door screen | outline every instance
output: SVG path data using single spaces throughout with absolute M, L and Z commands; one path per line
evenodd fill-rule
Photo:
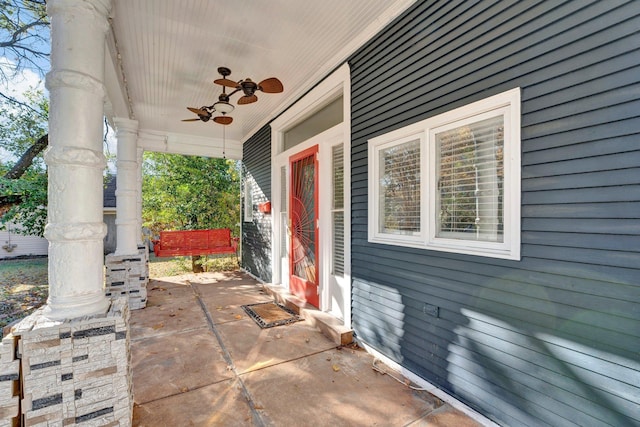
M 290 158 L 291 181 L 289 202 L 291 239 L 290 250 L 290 286 L 292 293 L 317 307 L 319 306 L 318 249 L 318 234 L 317 229 L 318 207 L 318 169 L 317 158 L 318 146 L 314 146 L 295 155 Z

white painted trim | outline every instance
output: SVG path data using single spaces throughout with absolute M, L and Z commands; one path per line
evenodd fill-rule
M 520 260 L 521 226 L 521 154 L 521 142 L 520 137 L 521 115 L 520 88 L 515 88 L 455 109 L 373 138 L 368 141 L 369 202 L 368 231 L 368 242 L 434 250 L 503 259 Z M 505 130 L 504 141 L 504 162 L 505 188 L 503 205 L 504 227 L 504 243 L 499 243 L 439 238 L 435 237 L 436 220 L 435 215 L 435 185 L 434 178 L 436 150 L 434 139 L 435 132 L 450 125 L 492 117 L 499 113 L 503 114 Z M 379 170 L 376 155 L 379 148 L 401 142 L 420 134 L 422 135 L 421 158 L 421 202 L 421 229 L 420 238 L 377 233 L 377 223 L 378 189 L 376 185 Z
M 288 164 L 289 155 L 316 144 L 325 139 L 320 145 L 329 147 L 337 142 L 336 138 L 341 138 L 344 145 L 345 177 L 344 201 L 345 207 L 345 256 L 344 281 L 347 285 L 343 294 L 343 322 L 346 327 L 351 328 L 351 229 L 350 225 L 351 211 L 351 194 L 350 190 L 351 176 L 351 118 L 350 111 L 351 105 L 350 72 L 348 64 L 344 64 L 314 88 L 302 99 L 292 106 L 272 123 L 271 182 L 272 194 L 272 242 L 279 242 L 272 245 L 272 283 L 284 285 L 288 290 L 288 277 L 284 277 L 280 261 L 281 257 L 280 250 L 281 223 L 280 218 L 281 209 L 280 204 L 280 168 Z M 341 95 L 343 99 L 343 122 L 328 130 L 288 150 L 283 151 L 284 132 L 310 115 Z M 324 228 L 327 224 L 322 219 Z
M 333 255 L 332 247 L 333 243 L 332 208 L 332 180 L 333 176 L 331 159 L 332 147 L 339 145 L 343 146 L 342 123 L 332 128 L 311 139 L 319 145 L 319 169 L 320 191 L 318 196 L 319 204 L 319 229 L 321 232 L 320 237 L 320 276 L 322 283 L 320 299 L 323 310 L 332 313 L 330 305 L 331 297 L 330 291 L 331 271 L 331 267 Z M 335 316 L 336 310 L 333 311 L 334 316 L 339 318 L 344 322 L 344 313 L 340 313 L 339 317 Z M 341 278 L 342 285 L 344 285 L 344 278 Z M 344 293 L 339 297 L 344 298 Z M 341 308 L 345 311 L 345 306 Z M 345 175 L 347 170 L 345 167 Z
M 147 129 L 141 129 L 139 133 L 138 146 L 147 151 L 188 155 L 205 156 L 215 158 L 225 158 L 235 160 L 242 160 L 242 145 L 240 141 L 235 140 L 225 139 L 224 144 L 222 138 L 209 138 L 191 135 L 176 133 L 162 133 Z M 223 147 L 225 148 L 223 157 Z
M 316 111 L 341 95 L 344 95 L 344 82 L 350 80 L 350 73 L 348 65 L 346 63 L 320 83 L 314 88 L 303 98 L 294 104 L 272 123 L 272 129 L 282 133 L 309 116 Z M 277 154 L 281 153 L 282 141 L 276 146 L 271 149 Z M 350 110 L 350 101 L 343 114 Z
M 351 88 L 350 69 L 346 63 L 340 70 L 343 80 L 343 112 L 344 120 L 343 124 L 344 162 L 345 166 L 344 171 L 344 273 L 344 279 L 348 287 L 348 298 L 345 302 L 344 307 L 344 325 L 351 330 L 352 307 L 351 252 L 351 214 L 352 210 L 351 187 L 351 176 L 352 172 L 351 153 L 352 146 L 351 139 Z M 402 11 L 395 11 L 399 14 Z
M 426 164 L 425 135 L 421 128 L 417 133 L 414 126 L 401 129 L 405 131 L 400 134 L 394 134 L 392 138 L 387 134 L 369 141 L 368 146 L 368 161 L 372 171 L 368 184 L 369 198 L 370 202 L 368 212 L 368 231 L 369 241 L 375 243 L 398 245 L 413 247 L 422 247 L 427 236 L 426 213 L 424 208 L 420 210 L 420 230 L 412 234 L 395 234 L 379 231 L 381 217 L 380 212 L 380 192 L 378 186 L 380 179 L 380 151 L 399 145 L 418 140 L 420 151 L 420 158 L 418 166 L 420 167 L 420 181 L 423 188 L 428 179 L 426 169 L 422 165 Z M 420 198 L 424 197 L 424 188 L 420 193 Z M 424 198 L 421 203 L 425 203 Z
M 392 369 L 396 371 L 409 380 L 458 410 L 470 417 L 477 422 L 486 427 L 500 427 L 499 425 L 484 416 L 457 399 L 411 371 L 408 370 L 401 365 L 387 357 L 374 348 L 362 341 L 358 341 L 358 344 L 364 347 L 366 351 Z
M 111 28 L 107 33 L 105 44 L 105 86 L 106 90 L 105 105 L 105 115 L 108 119 L 112 127 L 113 125 L 113 117 L 129 117 L 129 110 L 128 103 L 123 86 L 123 80 L 120 67 L 118 63 L 115 59 L 117 56 L 113 34 Z

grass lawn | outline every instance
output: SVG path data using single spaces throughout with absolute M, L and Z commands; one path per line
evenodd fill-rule
M 15 320 L 24 317 L 46 302 L 48 294 L 47 267 L 47 258 L 36 258 L 32 259 L 6 260 L 0 261 L 0 328 Z
M 45 303 L 48 295 L 48 280 L 47 271 L 48 261 L 46 257 L 41 258 L 10 260 L 0 260 L 0 329 L 17 319 L 23 318 Z M 168 277 L 192 272 L 191 257 L 157 258 L 151 253 L 150 258 L 150 278 Z M 208 271 L 226 271 L 238 269 L 238 265 L 235 256 L 216 258 L 204 259 L 204 264 Z

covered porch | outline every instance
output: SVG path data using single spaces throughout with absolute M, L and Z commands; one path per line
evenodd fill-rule
M 133 312 L 131 318 L 131 344 L 133 365 L 134 425 L 147 426 L 171 425 L 280 426 L 296 425 L 333 426 L 377 425 L 445 426 L 470 427 L 479 425 L 475 421 L 425 390 L 413 390 L 383 372 L 403 378 L 381 363 L 374 364 L 374 357 L 355 345 L 338 346 L 312 325 L 311 319 L 263 330 L 240 306 L 273 300 L 273 296 L 256 280 L 240 272 L 191 274 L 150 280 L 147 307 Z
M 247 318 L 220 319 L 228 305 L 269 297 L 259 292 L 255 280 L 243 275 L 219 278 L 213 281 L 160 284 L 149 282 L 146 249 L 141 237 L 142 157 L 145 151 L 245 160 L 244 142 L 279 116 L 278 130 L 283 133 L 340 96 L 345 114 L 349 111 L 348 79 L 340 80 L 340 95 L 332 87 L 291 112 L 285 113 L 340 66 L 351 53 L 413 3 L 408 0 L 269 5 L 268 10 L 249 2 L 227 6 L 198 1 L 179 5 L 174 1 L 52 0 L 47 5 L 51 17 L 52 59 L 47 81 L 51 101 L 50 146 L 45 157 L 49 170 L 49 217 L 45 235 L 49 241 L 49 297 L 46 307 L 6 340 L 3 370 L 22 392 L 9 392 L 3 402 L 5 419 L 32 425 L 100 423 L 129 426 L 132 403 L 138 403 L 135 422 L 141 425 L 165 424 L 166 399 L 176 399 L 178 409 L 188 400 L 195 424 L 224 421 L 220 424 L 261 425 L 299 420 L 302 402 L 325 396 L 310 422 L 337 417 L 350 424 L 354 416 L 374 422 L 396 416 L 400 425 L 419 420 L 442 405 L 430 395 L 415 396 L 389 378 L 372 374 L 370 355 L 345 348 L 337 351 L 335 343 L 305 321 L 287 328 L 291 335 L 275 331 L 262 332 Z M 213 84 L 219 67 L 230 67 L 234 81 L 278 77 L 285 87 L 283 95 L 259 94 L 259 102 L 235 106 L 232 121 L 183 121 L 194 117 L 187 108 L 201 109 L 217 100 L 223 88 Z M 117 133 L 117 248 L 106 259 L 106 291 L 104 281 L 102 202 L 104 158 L 102 132 L 104 116 Z M 329 299 L 339 300 L 338 323 L 350 330 L 349 256 L 343 255 L 345 275 L 338 291 L 325 295 L 319 311 L 330 312 Z M 350 369 L 371 376 L 370 385 L 359 375 L 339 386 L 326 375 L 307 377 L 297 363 L 319 372 L 320 365 L 343 377 Z M 176 349 L 183 345 L 186 371 L 169 368 Z M 349 121 L 340 116 L 339 143 L 348 146 Z M 373 401 L 362 400 L 360 383 L 378 391 Z M 274 196 L 274 226 L 281 236 L 279 214 L 285 212 Z M 166 387 L 166 376 L 189 379 L 178 388 Z M 264 198 L 268 186 L 252 177 L 253 189 Z M 288 287 L 287 272 L 278 267 L 275 283 Z M 275 263 L 284 255 L 274 243 L 271 256 Z M 212 392 L 218 404 L 201 400 Z M 282 394 L 278 378 L 292 395 Z M 345 180 L 343 196 L 347 200 L 349 179 Z M 244 245 L 250 246 L 253 238 L 246 234 Z M 196 338 L 196 343 L 183 341 L 189 335 Z M 213 366 L 201 376 L 201 366 Z M 245 284 L 234 290 L 235 279 Z M 272 282 L 270 273 L 259 279 Z M 390 408 L 372 414 L 372 408 Z M 368 359 L 364 365 L 354 366 L 361 359 Z M 256 296 L 245 289 L 254 286 Z M 280 237 L 262 236 L 275 242 Z M 329 193 L 317 195 L 328 201 Z M 186 424 L 178 418 L 173 425 Z

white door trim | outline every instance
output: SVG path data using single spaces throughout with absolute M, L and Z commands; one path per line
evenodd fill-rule
M 344 258 L 344 285 L 341 297 L 343 302 L 343 322 L 346 327 L 351 328 L 351 250 L 350 246 L 351 226 L 351 192 L 350 182 L 351 174 L 350 159 L 351 155 L 350 74 L 348 64 L 344 64 L 285 112 L 272 122 L 272 160 L 271 164 L 272 212 L 273 223 L 272 232 L 272 280 L 274 284 L 280 284 L 288 287 L 288 271 L 283 271 L 284 267 L 281 262 L 280 246 L 282 229 L 281 218 L 282 207 L 280 205 L 280 168 L 285 165 L 288 169 L 288 156 L 293 153 L 319 142 L 318 137 L 325 137 L 328 142 L 320 142 L 320 149 L 333 146 L 337 140 L 342 139 L 344 146 L 345 175 L 344 180 L 345 251 Z M 343 99 L 343 122 L 328 130 L 288 150 L 283 151 L 284 132 L 323 107 L 341 95 Z M 323 188 L 327 189 L 331 187 L 325 184 L 320 186 L 321 210 L 330 212 L 328 195 L 323 195 Z M 331 230 L 330 215 L 320 213 L 322 230 Z M 321 308 L 325 310 L 330 296 L 322 294 L 321 299 Z M 321 235 L 320 252 L 325 255 L 330 248 L 323 247 L 323 237 L 328 233 L 324 232 Z M 329 161 L 320 162 L 320 171 L 330 171 Z M 327 272 L 326 262 L 322 268 Z M 323 290 L 328 287 L 321 284 Z

